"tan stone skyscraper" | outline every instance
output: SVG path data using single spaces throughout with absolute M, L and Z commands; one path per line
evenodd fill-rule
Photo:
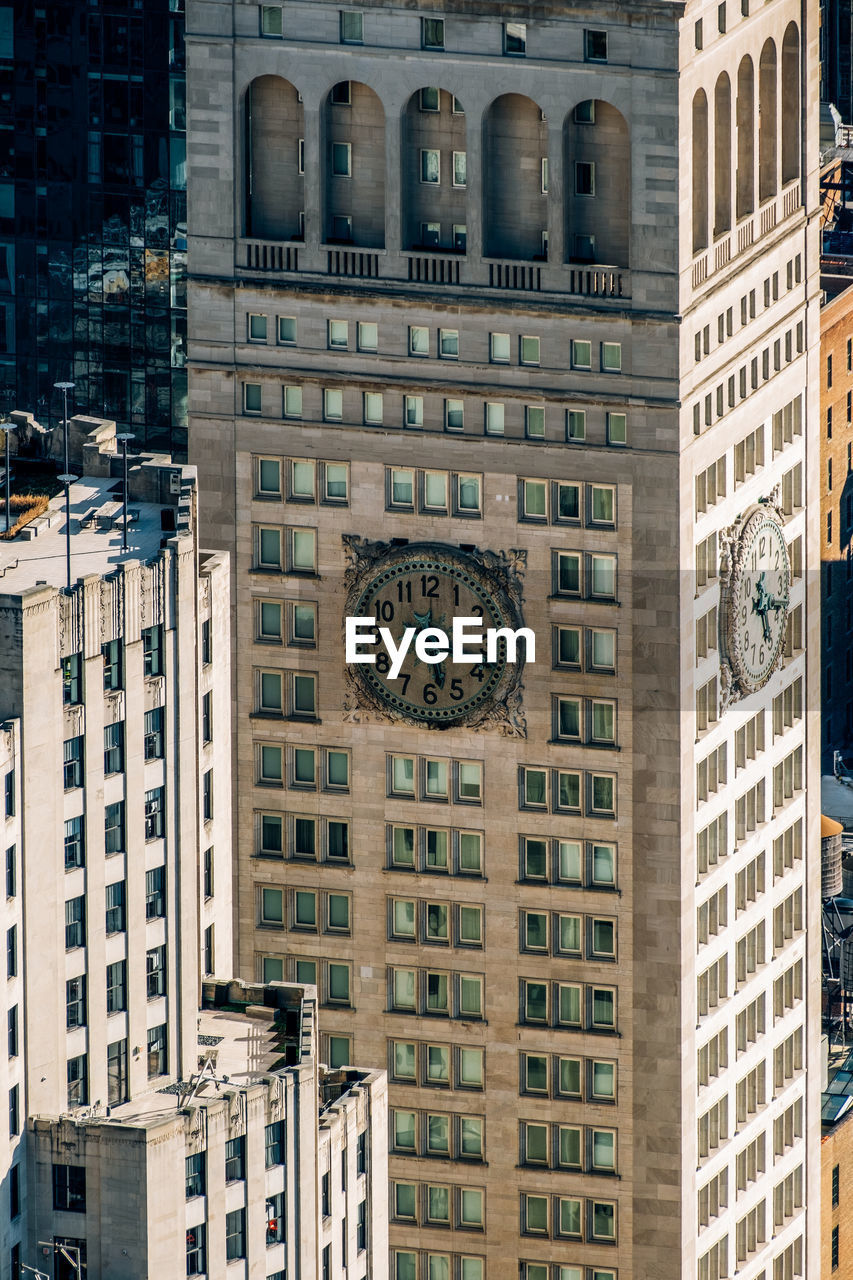
M 234 553 L 239 970 L 245 979 L 317 981 L 324 1057 L 388 1066 L 392 1117 L 389 1202 L 394 1280 L 649 1280 L 817 1277 L 818 1107 L 816 968 L 817 830 L 818 690 L 816 496 L 817 315 L 815 10 L 792 3 L 567 7 L 266 5 L 198 0 L 187 7 L 190 227 L 190 453 L 217 517 L 204 536 Z M 406 661 L 393 680 L 387 655 L 359 669 L 344 663 L 344 614 L 375 616 L 397 642 L 404 628 L 448 627 L 456 615 L 535 631 L 535 663 Z

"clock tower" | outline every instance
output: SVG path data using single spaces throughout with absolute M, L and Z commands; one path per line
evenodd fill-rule
M 588 5 L 336 5 L 324 0 L 191 0 L 187 11 L 190 312 L 190 458 L 198 464 L 208 539 L 233 551 L 239 976 L 315 982 L 323 1060 L 383 1065 L 389 1074 L 389 1276 L 399 1280 L 818 1280 L 819 1009 L 809 995 L 819 976 L 817 712 L 818 260 L 816 13 L 792 0 Z M 472 617 L 499 637 L 492 661 L 457 663 L 414 642 Z M 345 619 L 371 618 L 388 633 L 369 664 L 346 661 Z M 330 1277 L 363 1278 L 356 1222 L 345 1240 L 328 1240 Z M 533 631 L 537 659 L 512 662 L 500 632 Z

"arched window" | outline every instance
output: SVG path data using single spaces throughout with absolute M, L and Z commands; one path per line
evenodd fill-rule
M 737 163 L 736 186 L 736 212 L 739 219 L 754 212 L 755 198 L 754 90 L 754 70 L 752 59 L 747 55 L 742 59 L 738 70 L 737 93 Z
M 600 265 L 628 267 L 631 217 L 631 152 L 628 125 L 620 111 L 604 100 L 590 99 L 577 104 L 567 117 L 564 125 L 565 185 L 566 224 L 565 229 L 566 259 L 571 262 L 593 262 Z
M 330 243 L 349 244 L 365 248 L 383 248 L 385 244 L 385 113 L 378 96 L 367 86 L 357 81 L 342 81 L 334 86 L 327 95 L 323 113 L 324 195 L 323 223 L 325 240 Z
M 762 49 L 759 66 L 759 203 L 776 196 L 778 184 L 777 174 L 778 136 L 777 109 L 777 63 L 776 46 L 772 39 L 768 39 Z
M 483 129 L 483 162 L 484 246 L 486 256 L 530 260 L 547 256 L 548 207 L 547 140 L 547 124 L 539 107 L 529 98 L 516 94 L 506 94 L 492 101 L 485 115 Z
M 786 29 L 783 40 L 781 65 L 782 99 L 782 135 L 781 152 L 782 181 L 784 185 L 800 176 L 800 80 L 799 57 L 799 33 L 795 23 L 790 23 Z
M 732 179 L 731 120 L 731 84 L 728 74 L 723 71 L 717 79 L 714 96 L 714 235 L 719 236 L 730 230 L 732 223 L 731 193 Z
M 303 165 L 304 131 L 303 108 L 296 89 L 291 83 L 277 76 L 267 75 L 256 78 L 246 92 L 246 161 L 245 170 L 246 190 L 245 211 L 246 231 L 249 236 L 277 240 L 298 239 L 303 237 L 304 184 Z
M 692 205 L 693 227 L 693 253 L 700 252 L 708 247 L 708 104 L 705 92 L 699 89 L 694 96 L 692 110 Z
M 450 92 L 435 86 L 418 89 L 411 97 L 404 111 L 402 136 L 403 156 L 403 244 L 407 248 L 464 253 L 467 246 L 467 157 L 466 118 L 461 101 Z

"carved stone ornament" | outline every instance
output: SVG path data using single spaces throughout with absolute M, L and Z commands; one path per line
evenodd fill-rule
M 789 605 L 791 573 L 783 526 L 785 516 L 779 505 L 778 485 L 769 496 L 747 510 L 734 524 L 720 532 L 720 600 L 719 623 L 720 669 L 720 713 L 734 702 L 757 691 L 765 685 L 781 662 Z
M 482 619 L 483 630 L 523 627 L 523 577 L 526 566 L 526 551 L 461 550 L 453 545 L 429 542 L 396 543 L 371 541 L 355 535 L 343 535 L 348 562 L 345 574 L 345 617 L 376 617 L 376 627 L 387 627 L 397 645 L 405 629 L 450 631 L 454 617 Z M 522 675 L 527 643 L 518 641 L 515 661 L 509 663 L 506 639 L 498 637 L 495 662 L 452 663 L 450 657 L 429 664 L 418 659 L 412 642 L 396 679 L 389 678 L 390 660 L 382 644 L 370 650 L 376 658 L 375 664 L 346 664 L 344 719 L 355 723 L 371 720 L 412 724 L 429 729 L 461 727 L 476 730 L 492 729 L 506 736 L 527 737 L 522 698 Z

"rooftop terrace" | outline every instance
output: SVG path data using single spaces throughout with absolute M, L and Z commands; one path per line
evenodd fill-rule
M 164 538 L 174 536 L 176 525 L 174 509 L 157 503 L 129 501 L 127 551 L 122 550 L 122 481 L 111 477 L 85 476 L 70 487 L 71 537 L 71 582 L 90 574 L 107 575 L 123 563 L 138 561 L 147 562 L 157 554 Z M 0 542 L 0 594 L 19 595 L 39 584 L 57 587 L 66 586 L 66 519 L 64 493 L 51 499 L 47 511 L 25 527 L 12 539 Z

